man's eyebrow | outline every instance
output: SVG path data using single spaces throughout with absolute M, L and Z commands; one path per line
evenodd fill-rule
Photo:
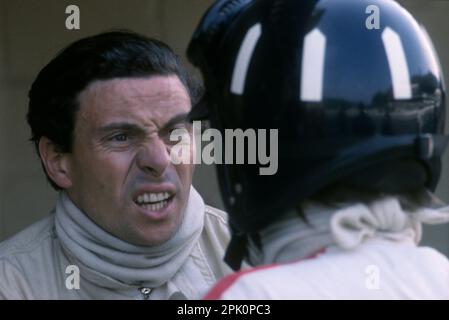
M 117 130 L 130 131 L 138 132 L 140 131 L 144 131 L 140 126 L 134 123 L 126 122 L 114 122 L 116 123 L 111 123 L 101 127 L 96 131 L 100 134 L 103 134 Z M 188 113 L 181 113 L 176 115 L 171 118 L 164 124 L 162 129 L 167 129 L 176 124 L 188 121 Z
M 96 131 L 101 134 L 102 134 L 110 132 L 117 130 L 130 131 L 142 131 L 142 128 L 136 124 L 128 122 L 117 122 L 115 123 L 111 123 L 101 127 Z
M 186 122 L 188 122 L 188 114 L 190 113 L 181 113 L 176 115 L 171 118 L 163 125 L 163 129 L 166 129 L 171 127 L 176 124 Z

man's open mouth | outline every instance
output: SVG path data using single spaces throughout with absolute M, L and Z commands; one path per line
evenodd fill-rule
M 174 196 L 174 195 L 168 192 L 160 192 L 158 193 L 144 193 L 139 195 L 134 201 L 137 205 L 147 210 L 156 211 L 160 210 L 166 206 L 167 206 Z

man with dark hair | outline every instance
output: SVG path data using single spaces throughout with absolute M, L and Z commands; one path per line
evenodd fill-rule
M 32 133 L 32 138 L 48 179 L 53 187 L 60 193 L 53 213 L 48 217 L 38 222 L 0 245 L 0 297 L 10 299 L 161 299 L 198 298 L 228 270 L 222 261 L 224 249 L 228 241 L 225 213 L 206 205 L 192 186 L 193 164 L 172 164 L 170 151 L 174 144 L 170 137 L 172 130 L 183 129 L 191 133 L 191 125 L 185 118 L 196 101 L 200 86 L 191 79 L 171 49 L 163 43 L 134 33 L 117 31 L 101 34 L 80 40 L 67 47 L 40 72 L 30 90 L 28 120 Z

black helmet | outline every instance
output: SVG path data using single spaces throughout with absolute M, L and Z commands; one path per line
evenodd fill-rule
M 330 185 L 341 181 L 361 188 L 391 192 L 410 191 L 422 188 L 434 189 L 440 176 L 441 156 L 448 139 L 444 134 L 445 110 L 445 90 L 439 61 L 426 32 L 402 6 L 390 0 L 219 0 L 206 12 L 188 47 L 188 57 L 193 64 L 201 69 L 205 81 L 206 91 L 203 101 L 192 110 L 192 118 L 208 114 L 212 126 L 221 130 L 239 128 L 278 129 L 278 172 L 273 175 L 259 175 L 258 165 L 217 165 L 222 194 L 229 214 L 234 236 L 255 233 L 278 218 L 284 212 Z M 380 22 L 377 26 L 375 20 L 377 16 Z

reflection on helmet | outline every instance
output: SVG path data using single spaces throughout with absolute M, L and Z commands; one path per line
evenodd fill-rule
M 221 188 L 233 227 L 237 232 L 248 233 L 256 232 L 277 218 L 300 201 L 339 181 L 345 181 L 361 188 L 386 190 L 393 192 L 435 187 L 440 174 L 440 158 L 447 140 L 444 135 L 445 93 L 439 62 L 429 38 L 423 29 L 405 9 L 392 0 L 237 0 L 233 1 L 217 1 L 207 12 L 194 35 L 188 50 L 189 59 L 202 71 L 206 86 L 205 106 L 208 110 L 212 126 L 221 130 L 239 128 L 279 128 L 279 170 L 274 176 L 260 176 L 257 165 L 218 165 Z M 371 5 L 379 7 L 380 29 L 368 29 L 366 8 Z M 401 168 L 393 178 L 382 183 L 381 178 L 391 169 L 386 163 L 415 163 Z

